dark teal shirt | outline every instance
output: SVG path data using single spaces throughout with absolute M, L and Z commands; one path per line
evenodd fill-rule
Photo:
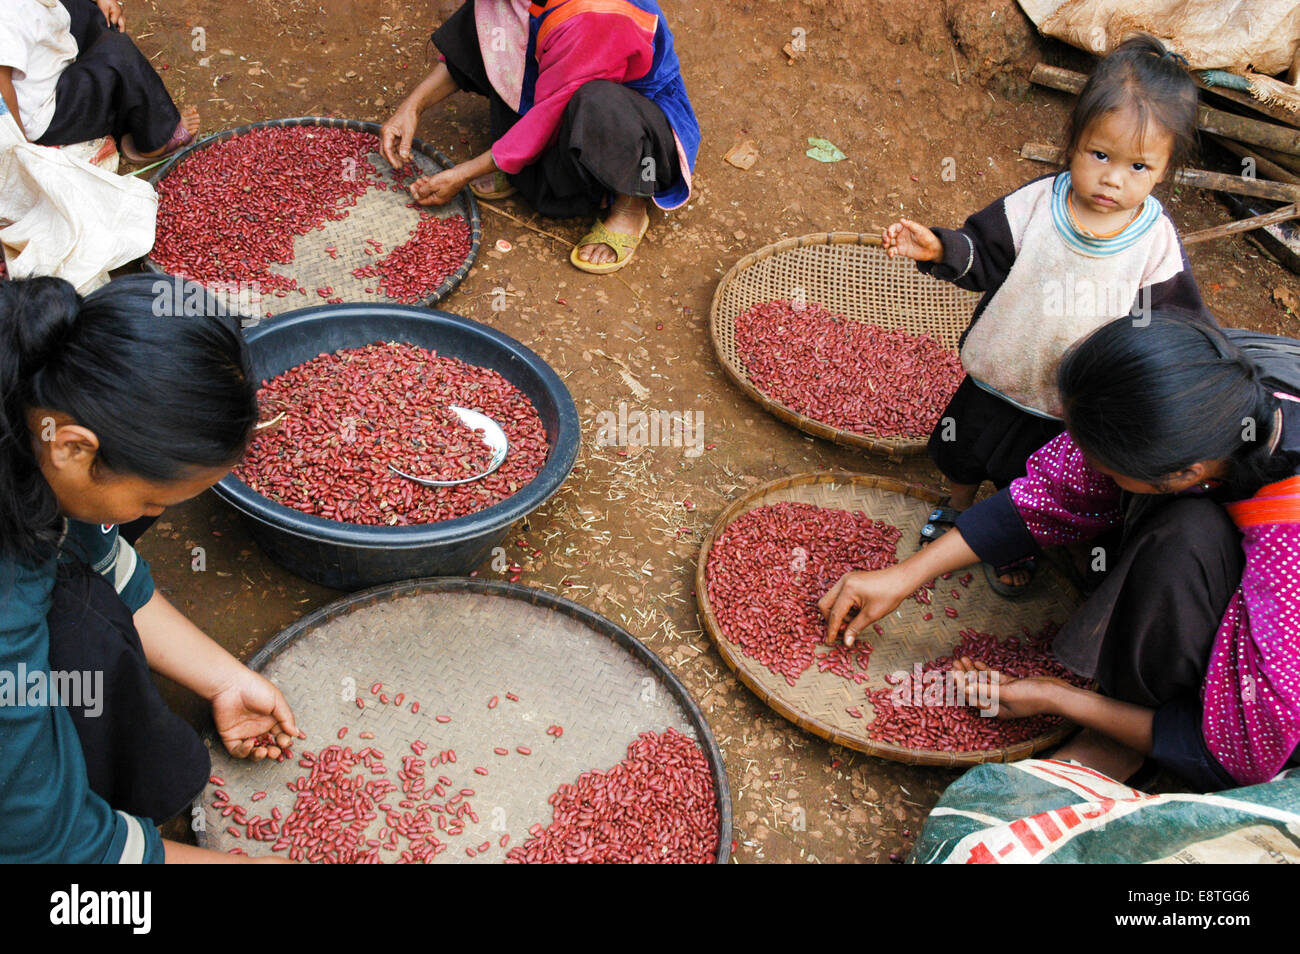
M 118 812 L 90 789 L 78 734 L 68 711 L 37 691 L 49 672 L 49 634 L 47 622 L 56 570 L 54 559 L 37 568 L 0 560 L 0 862 L 130 863 L 163 861 L 162 841 L 151 820 Z M 112 583 L 132 614 L 148 602 L 155 590 L 147 563 L 119 536 L 116 528 L 66 521 L 59 560 L 82 559 Z

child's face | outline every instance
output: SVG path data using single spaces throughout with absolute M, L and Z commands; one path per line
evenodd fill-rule
M 1135 109 L 1127 108 L 1106 113 L 1086 128 L 1070 163 L 1074 202 L 1093 217 L 1127 219 L 1164 177 L 1168 167 L 1174 136 L 1151 123 L 1142 129 Z

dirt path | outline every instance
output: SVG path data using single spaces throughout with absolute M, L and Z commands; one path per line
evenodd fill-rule
M 903 215 L 948 226 L 1046 169 L 1016 157 L 1023 141 L 1054 139 L 1065 116 L 1066 97 L 1017 84 L 1013 67 L 1040 53 L 1008 2 L 924 3 L 916 11 L 864 0 L 805 0 L 780 7 L 726 0 L 697 5 L 663 0 L 704 135 L 694 197 L 687 207 L 656 218 L 636 261 L 615 279 L 581 275 L 563 262 L 567 250 L 487 211 L 483 216 L 485 254 L 445 307 L 499 328 L 533 348 L 565 377 L 582 417 L 585 443 L 571 481 L 519 532 L 541 556 L 510 548 L 527 584 L 560 593 L 620 621 L 664 658 L 702 704 L 723 750 L 733 789 L 738 861 L 883 861 L 907 850 L 927 811 L 957 773 L 905 767 L 832 747 L 775 716 L 731 676 L 700 629 L 692 591 L 695 557 L 703 533 L 728 502 L 760 482 L 807 470 L 846 469 L 890 474 L 932 484 L 938 479 L 925 458 L 901 467 L 804 437 L 770 417 L 731 387 L 714 359 L 707 328 L 708 305 L 718 279 L 740 255 L 779 238 L 826 230 L 876 231 Z M 130 28 L 180 100 L 199 104 L 208 130 L 283 116 L 325 114 L 382 121 L 428 68 L 428 32 L 457 4 L 400 0 L 138 0 L 128 10 Z M 171 511 L 141 543 L 159 584 L 206 631 L 245 659 L 291 620 L 337 597 L 270 564 L 226 509 L 209 494 Z M 1207 299 L 1225 323 L 1298 335 L 1300 322 L 1274 300 L 1274 288 L 1295 291 L 1300 283 L 1239 239 L 1193 247 L 1191 261 Z M 717 446 L 695 458 L 678 448 L 635 449 L 626 456 L 594 444 L 596 415 L 624 402 L 635 408 L 692 411 L 703 421 L 703 440 Z M 457 160 L 487 148 L 485 105 L 462 95 L 423 122 L 420 135 Z M 1180 229 L 1193 230 L 1228 219 L 1214 200 L 1187 190 L 1163 197 Z M 826 166 L 804 156 L 809 135 L 831 139 L 849 158 Z M 760 159 L 745 173 L 721 161 L 729 146 L 755 139 Z M 170 691 L 168 699 L 200 725 L 205 711 L 182 692 Z M 547 221 L 543 227 L 576 240 L 588 223 Z M 779 49 L 799 35 L 807 52 L 791 66 Z M 193 546 L 206 548 L 206 572 L 191 571 Z M 498 286 L 510 292 L 505 312 L 489 307 Z M 515 245 L 506 255 L 491 248 L 499 237 Z M 507 202 L 513 213 L 531 219 L 527 208 Z

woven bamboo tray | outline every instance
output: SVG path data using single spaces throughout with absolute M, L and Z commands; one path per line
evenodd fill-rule
M 519 846 L 533 824 L 549 825 L 553 817 L 547 799 L 562 783 L 573 783 L 583 771 L 610 769 L 626 757 L 628 745 L 642 732 L 673 727 L 695 739 L 711 764 L 719 817 L 718 864 L 729 860 L 731 836 L 731 797 L 721 753 L 696 702 L 656 655 L 615 623 L 566 599 L 515 584 L 458 577 L 399 582 L 358 593 L 317 610 L 280 632 L 248 664 L 282 689 L 308 739 L 294 743 L 295 752 L 316 751 L 331 744 L 379 747 L 393 778 L 413 740 L 424 740 L 433 752 L 454 747 L 458 763 L 438 768 L 475 789 L 474 803 L 482 821 L 447 841 L 452 849 L 437 855 L 437 863 L 470 862 L 463 849 L 490 839 L 493 848 L 476 856 L 475 862 L 501 862 L 508 850 L 497 843 L 506 831 Z M 230 758 L 216 737 L 208 735 L 214 774 L 224 779 L 230 800 L 265 818 L 277 806 L 287 818 L 295 801 L 285 785 L 307 771 L 294 760 L 253 762 Z M 227 834 L 228 821 L 212 805 L 217 787 L 209 784 L 194 805 L 206 822 L 198 844 L 221 851 L 237 847 L 255 854 L 271 854 L 271 842 L 253 842 Z M 381 705 L 369 687 L 382 679 L 385 693 L 404 692 L 405 706 Z M 551 738 L 544 730 L 553 723 L 563 726 L 562 738 Z M 382 813 L 367 834 L 371 838 L 383 825 Z M 476 765 L 488 768 L 489 776 L 470 774 Z M 505 758 L 492 752 L 496 745 L 511 749 Z M 345 724 L 350 730 L 341 743 L 335 733 Z M 533 750 L 529 757 L 514 751 L 522 743 Z M 361 731 L 373 731 L 375 740 L 359 741 Z M 486 708 L 492 695 L 501 699 L 496 709 Z M 435 721 L 440 713 L 453 717 L 446 725 Z M 363 697 L 367 708 L 358 711 L 354 697 Z M 256 803 L 250 797 L 261 790 L 269 795 Z M 409 711 L 412 700 L 421 703 L 418 715 Z
M 769 397 L 753 383 L 738 353 L 735 338 L 735 319 L 754 305 L 797 296 L 852 320 L 919 335 L 928 334 L 954 353 L 980 296 L 919 272 L 911 259 L 890 259 L 881 247 L 879 235 L 837 232 L 805 235 L 768 245 L 740 259 L 721 280 L 712 301 L 710 315 L 711 336 L 720 363 L 740 388 L 770 414 L 813 436 L 879 453 L 894 459 L 923 452 L 926 439 L 876 436 L 840 429 L 804 415 Z
M 1060 743 L 1074 728 L 1068 724 L 1024 742 L 998 749 L 958 752 L 906 748 L 870 739 L 865 732 L 875 712 L 864 690 L 888 688 L 884 676 L 951 652 L 962 630 L 971 628 L 1001 637 L 1022 636 L 1022 625 L 1037 633 L 1048 621 L 1064 623 L 1078 605 L 1078 594 L 1054 566 L 1041 559 L 1032 594 L 1012 603 L 994 593 L 976 566 L 969 587 L 960 587 L 957 572 L 949 581 L 939 580 L 928 607 L 906 598 L 897 611 L 880 621 L 883 636 L 869 629 L 863 635 L 872 645 L 867 679 L 860 686 L 830 672 L 818 672 L 814 664 L 793 685 L 745 655 L 723 633 L 708 599 L 707 563 L 714 542 L 732 521 L 756 507 L 784 502 L 808 503 L 821 507 L 861 512 L 899 528 L 903 534 L 896 549 L 899 561 L 919 550 L 919 531 L 941 494 L 886 477 L 843 473 L 793 475 L 758 488 L 726 509 L 706 535 L 699 555 L 695 585 L 700 617 L 726 663 L 751 690 L 783 717 L 825 739 L 868 754 L 906 763 L 947 767 L 964 767 L 985 762 L 1018 760 Z M 949 604 L 958 608 L 958 619 L 947 618 L 942 609 Z M 855 719 L 845 711 L 850 705 L 861 710 L 865 718 Z M 958 602 L 947 595 L 954 587 L 962 594 Z M 924 612 L 934 613 L 931 621 L 921 619 Z
M 420 212 L 406 207 L 410 194 L 372 188 L 359 198 L 343 219 L 326 221 L 324 230 L 314 229 L 294 240 L 294 262 L 273 266 L 273 271 L 296 280 L 309 294 L 305 297 L 295 292 L 283 298 L 267 294 L 248 317 L 258 319 L 322 302 L 312 290 L 332 285 L 335 295 L 346 302 L 396 303 L 381 291 L 377 278 L 358 279 L 351 274 L 354 269 L 378 261 L 362 251 L 366 239 L 373 238 L 383 243 L 386 253 L 408 240 L 420 218 Z M 260 122 L 226 130 L 204 138 L 177 153 L 149 178 L 155 186 L 177 172 L 188 158 L 197 152 L 257 129 L 290 126 L 317 126 L 363 132 L 378 136 L 381 127 L 375 123 L 325 117 L 299 117 Z M 477 201 L 467 187 L 453 200 L 442 207 L 429 207 L 425 212 L 441 217 L 463 215 L 471 231 L 471 249 L 463 264 L 431 294 L 417 304 L 431 306 L 447 297 L 464 279 L 477 258 L 481 242 L 481 224 Z M 418 137 L 411 144 L 411 161 L 428 175 L 450 168 L 453 163 Z M 376 150 L 369 157 L 379 172 L 385 176 L 392 168 Z M 166 272 L 151 257 L 144 260 L 144 268 L 156 272 Z M 324 249 L 334 246 L 338 257 L 331 257 Z

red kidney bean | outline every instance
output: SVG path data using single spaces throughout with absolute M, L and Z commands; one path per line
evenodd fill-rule
M 432 523 L 474 513 L 512 495 L 536 476 L 546 461 L 550 446 L 540 417 L 525 395 L 495 372 L 407 344 L 379 342 L 316 357 L 263 383 L 258 400 L 269 414 L 286 414 L 278 427 L 255 437 L 235 474 L 253 490 L 278 503 L 327 519 L 366 525 L 406 525 Z M 390 472 L 389 465 L 419 476 L 450 480 L 483 471 L 492 453 L 479 436 L 446 408 L 451 403 L 477 410 L 500 423 L 510 442 L 511 452 L 498 470 L 482 480 L 454 487 L 426 488 Z
M 411 703 L 410 711 L 414 714 L 418 714 L 420 707 L 419 701 L 416 701 Z
M 505 698 L 510 701 L 517 702 L 519 701 L 519 697 L 515 694 L 510 692 L 505 693 Z
M 746 655 L 793 684 L 815 662 L 820 672 L 828 671 L 859 684 L 866 679 L 871 644 L 860 637 L 852 648 L 825 645 L 826 623 L 816 603 L 846 572 L 880 569 L 896 563 L 895 548 L 902 533 L 895 527 L 872 519 L 863 513 L 821 508 L 808 504 L 787 502 L 752 509 L 730 523 L 711 547 L 706 568 L 707 594 L 723 635 Z
M 935 688 L 928 702 L 926 696 L 927 681 L 914 688 L 915 669 L 892 687 L 865 693 L 875 709 L 875 718 L 866 728 L 868 737 L 906 747 L 945 751 L 974 751 L 992 749 L 1023 742 L 1045 733 L 1061 723 L 1059 717 L 1042 715 L 1008 720 L 982 716 L 979 710 L 948 694 L 946 680 L 942 699 Z M 923 673 L 950 671 L 954 658 L 967 657 L 978 660 L 1003 673 L 1020 678 L 1038 675 L 1052 676 L 1080 686 L 1088 681 L 1063 668 L 1050 654 L 1050 645 L 1058 626 L 1049 623 L 1040 633 L 1001 641 L 991 635 L 966 629 L 950 655 L 930 660 L 921 667 Z
M 922 437 L 930 433 L 964 375 L 959 357 L 931 338 L 849 320 L 812 301 L 797 308 L 787 299 L 757 305 L 735 318 L 736 345 L 741 360 L 756 386 L 771 398 L 808 417 L 844 430 L 885 437 Z
M 528 756 L 532 754 L 531 749 L 525 746 L 520 745 L 516 747 L 516 751 L 521 755 Z
M 224 786 L 226 784 L 225 779 L 219 776 L 213 775 L 209 777 L 209 782 L 214 785 L 220 786 Z
M 435 717 L 437 722 L 445 724 L 451 722 L 451 717 L 448 715 L 439 715 Z
M 488 700 L 487 707 L 490 709 L 495 709 L 499 702 L 498 696 L 493 696 Z
M 424 212 L 408 240 L 377 261 L 354 269 L 351 274 L 357 279 L 378 278 L 377 287 L 389 297 L 403 303 L 414 304 L 432 295 L 467 259 L 472 246 L 470 231 L 463 215 L 456 215 L 443 218 Z M 373 253 L 367 250 L 368 254 L 379 254 L 383 247 L 377 245 Z
M 629 745 L 627 759 L 607 772 L 583 772 L 575 784 L 564 784 L 547 800 L 554 806 L 551 826 L 532 825 L 529 838 L 507 852 L 507 863 L 714 863 L 719 839 L 716 793 L 707 759 L 693 740 L 670 727 L 663 733 L 645 732 Z
M 379 151 L 376 137 L 367 133 L 323 127 L 292 126 L 257 129 L 195 152 L 159 184 L 156 241 L 150 257 L 168 271 L 215 286 L 239 282 L 252 283 L 278 298 L 294 290 L 306 295 L 306 289 L 271 268 L 272 264 L 294 262 L 294 238 L 324 228 L 326 221 L 344 219 L 359 197 L 372 189 L 403 188 L 385 183 L 369 156 Z M 426 298 L 463 264 L 471 248 L 470 230 L 464 216 L 441 217 L 422 209 L 411 238 L 384 259 L 357 271 L 383 276 L 380 288 L 390 297 L 408 303 Z M 341 300 L 328 285 L 316 292 L 333 303 Z M 407 170 L 389 174 L 399 179 L 419 172 L 408 164 Z M 371 241 L 368 253 L 382 252 L 382 245 Z M 325 246 L 326 253 L 337 260 L 337 246 Z

